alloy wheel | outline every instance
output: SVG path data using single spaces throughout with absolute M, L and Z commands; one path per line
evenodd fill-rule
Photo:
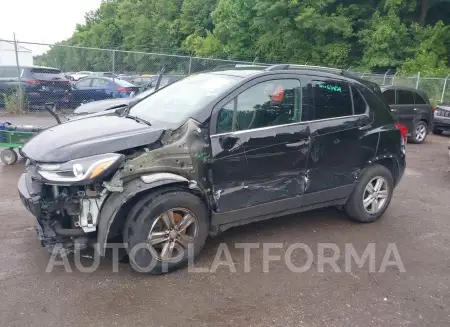
M 416 130 L 415 137 L 418 142 L 422 142 L 425 139 L 427 131 L 426 132 L 426 128 L 423 124 L 419 124 L 416 128 Z
M 198 233 L 199 225 L 197 217 L 191 212 L 184 208 L 175 208 L 167 211 L 155 219 L 148 235 L 148 246 L 151 253 L 154 258 L 160 261 L 169 261 L 178 260 L 182 258 L 188 249 L 189 245 L 194 243 Z
M 382 210 L 386 204 L 388 199 L 389 190 L 388 189 L 388 184 L 386 180 L 381 176 L 377 176 L 370 181 L 367 185 L 363 193 L 363 206 L 366 212 L 370 214 L 376 214 Z

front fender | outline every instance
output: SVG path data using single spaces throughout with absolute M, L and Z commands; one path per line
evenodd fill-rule
M 168 173 L 154 173 L 156 174 L 143 175 L 125 184 L 122 192 L 114 192 L 109 195 L 103 204 L 99 217 L 97 243 L 97 249 L 102 257 L 105 255 L 106 246 L 109 235 L 111 231 L 111 227 L 116 219 L 121 208 L 134 197 L 140 193 L 160 186 L 173 184 L 176 183 L 182 183 L 188 186 L 196 183 L 176 174 Z

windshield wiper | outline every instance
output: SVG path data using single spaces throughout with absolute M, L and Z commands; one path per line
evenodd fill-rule
M 123 117 L 127 118 L 132 119 L 139 123 L 144 123 L 149 126 L 152 126 L 151 123 L 141 118 L 135 116 L 129 115 L 128 114 Z

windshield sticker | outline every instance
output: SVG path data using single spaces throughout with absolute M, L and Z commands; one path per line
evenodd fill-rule
M 320 82 L 321 83 L 316 83 L 316 85 L 317 87 L 329 90 L 329 91 L 338 92 L 342 93 L 342 88 L 340 86 L 336 85 L 327 84 Z

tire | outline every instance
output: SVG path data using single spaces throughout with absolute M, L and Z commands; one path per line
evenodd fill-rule
M 436 135 L 441 135 L 443 134 L 443 130 L 437 129 L 438 128 L 433 128 L 432 133 Z
M 345 205 L 345 209 L 349 217 L 353 220 L 363 223 L 368 223 L 376 221 L 382 216 L 389 205 L 393 194 L 394 184 L 392 173 L 386 167 L 376 164 L 375 164 L 365 169 L 359 181 L 352 194 Z M 368 199 L 369 193 L 366 189 L 370 183 L 376 186 L 375 181 L 381 178 L 385 183 L 385 192 L 381 192 L 376 193 L 381 197 L 385 193 L 385 201 L 381 204 L 382 199 L 377 197 L 377 199 L 379 206 L 376 210 L 372 211 L 369 209 L 373 209 L 374 201 L 372 201 L 366 209 L 364 205 L 364 199 Z
M 134 270 L 141 273 L 147 273 L 156 275 L 170 272 L 187 265 L 189 259 L 193 260 L 201 251 L 208 236 L 209 224 L 208 211 L 200 198 L 186 191 L 170 189 L 164 189 L 146 195 L 134 205 L 128 217 L 124 227 L 124 241 L 129 258 L 129 263 Z M 181 216 L 178 226 L 189 214 L 193 221 L 185 230 L 183 235 L 181 227 L 176 230 L 177 224 L 173 225 L 170 233 L 165 221 L 169 217 L 165 214 L 172 211 L 174 219 Z M 173 258 L 162 258 L 166 246 L 166 255 L 171 247 Z M 154 235 L 161 234 L 154 239 L 156 243 L 150 246 L 150 232 Z M 191 237 L 193 242 L 189 241 L 190 245 L 186 246 L 185 237 Z
M 2 162 L 6 165 L 12 165 L 16 163 L 18 159 L 18 156 L 16 152 L 12 149 L 5 149 L 0 152 L 0 158 Z
M 422 144 L 425 140 L 428 133 L 428 127 L 425 121 L 417 121 L 414 125 L 412 132 L 411 130 L 411 135 L 408 140 L 411 143 L 418 144 Z

